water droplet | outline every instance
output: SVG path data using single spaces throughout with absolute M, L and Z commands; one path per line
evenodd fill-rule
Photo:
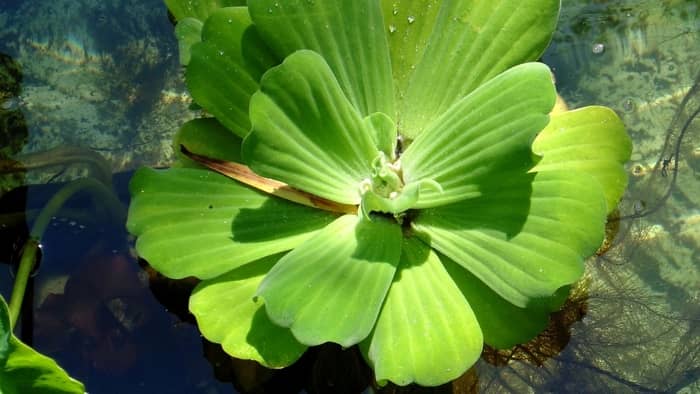
M 413 15 L 409 15 L 411 16 L 408 16 L 407 20 L 409 24 L 411 24 L 415 22 L 415 17 Z
M 394 33 L 398 30 L 397 29 L 395 25 L 391 24 L 390 26 L 389 24 L 389 32 L 393 34 Z
M 592 47 L 592 52 L 595 54 L 601 54 L 605 51 L 605 47 L 603 43 L 594 43 Z
M 232 19 L 230 17 L 227 21 L 228 23 L 232 23 Z
M 398 11 L 399 12 L 397 7 L 394 7 L 392 11 L 392 13 L 394 16 L 398 15 Z
M 220 50 L 218 51 L 219 55 L 223 55 L 224 53 L 224 51 L 222 50 Z

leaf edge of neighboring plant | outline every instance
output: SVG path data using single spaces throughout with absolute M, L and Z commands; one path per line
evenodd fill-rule
M 0 391 L 8 394 L 30 392 L 40 394 L 82 394 L 86 391 L 84 385 L 70 376 L 55 360 L 42 354 L 25 344 L 13 335 L 11 330 L 8 307 L 3 297 L 0 297 L 0 337 L 2 353 L 0 353 Z M 12 374 L 32 372 L 33 369 L 34 373 L 30 377 L 26 376 L 20 381 L 11 382 Z M 6 386 L 12 383 L 14 387 Z M 46 376 L 47 372 L 50 376 Z

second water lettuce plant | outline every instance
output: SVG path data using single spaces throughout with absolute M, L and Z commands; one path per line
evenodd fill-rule
M 292 364 L 308 347 L 332 341 L 346 347 L 358 344 L 379 381 L 438 385 L 458 377 L 478 359 L 484 343 L 501 349 L 528 340 L 544 328 L 549 313 L 560 305 L 568 289 L 583 273 L 583 259 L 594 252 L 602 240 L 606 215 L 614 208 L 627 182 L 622 166 L 631 152 L 630 142 L 617 116 L 605 107 L 589 107 L 550 115 L 557 96 L 548 67 L 535 61 L 549 43 L 559 13 L 558 0 L 497 1 L 377 1 L 249 0 L 246 7 L 219 8 L 201 16 L 201 35 L 188 50 L 187 83 L 195 101 L 215 117 L 186 123 L 175 142 L 200 163 L 181 157 L 179 167 L 168 170 L 141 169 L 133 179 L 128 229 L 138 236 L 137 250 L 151 265 L 170 278 L 193 276 L 201 279 L 189 302 L 203 334 L 233 355 L 277 368 Z

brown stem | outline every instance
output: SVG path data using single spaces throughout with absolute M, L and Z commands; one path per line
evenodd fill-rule
M 190 151 L 182 144 L 180 147 L 182 153 L 192 160 L 216 172 L 263 192 L 300 204 L 332 212 L 347 214 L 356 214 L 358 209 L 357 205 L 344 204 L 325 199 L 320 197 L 294 188 L 284 183 L 257 175 L 248 167 L 239 163 L 231 162 L 199 155 Z

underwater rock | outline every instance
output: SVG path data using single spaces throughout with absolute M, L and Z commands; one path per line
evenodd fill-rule
M 162 0 L 120 0 L 107 3 L 95 0 L 57 1 L 40 0 L 19 3 L 2 14 L 6 22 L 0 24 L 0 50 L 9 54 L 24 66 L 24 82 L 21 107 L 31 133 L 23 152 L 36 152 L 63 145 L 81 146 L 97 149 L 104 154 L 115 171 L 127 170 L 141 164 L 162 166 L 168 164 L 172 151 L 169 144 L 179 124 L 193 116 L 188 109 L 189 98 L 184 92 L 177 55 L 177 44 Z M 31 182 L 45 182 L 55 174 L 32 175 Z M 62 179 L 76 177 L 71 173 L 65 173 Z

